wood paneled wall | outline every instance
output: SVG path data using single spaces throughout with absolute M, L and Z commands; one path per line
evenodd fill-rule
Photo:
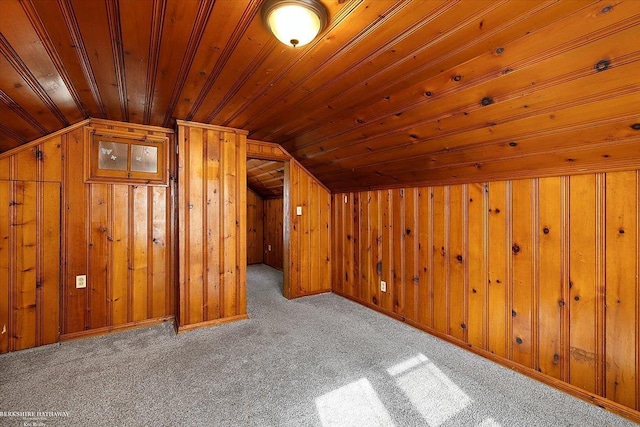
M 268 199 L 264 200 L 264 263 L 276 269 L 283 270 L 284 249 L 283 246 L 283 220 L 284 216 L 283 207 L 284 206 L 282 197 L 277 199 Z
M 277 144 L 255 140 L 247 140 L 247 155 L 252 158 L 279 160 L 284 162 L 284 196 L 282 202 L 283 215 L 279 217 L 277 201 L 270 207 L 265 200 L 265 214 L 274 218 L 282 218 L 283 251 L 271 250 L 271 256 L 277 257 L 279 253 L 283 254 L 282 266 L 285 284 L 283 291 L 286 298 L 293 298 L 330 291 L 331 259 L 331 192 L 312 175 L 285 150 Z M 265 263 L 277 268 L 279 263 L 277 259 L 268 259 L 269 254 L 265 253 Z M 267 232 L 280 233 L 266 224 L 265 239 L 268 239 Z M 302 208 L 302 215 L 296 215 L 298 205 Z
M 247 189 L 247 218 L 246 222 L 247 228 L 247 265 L 263 263 L 264 225 L 264 200 L 257 194 L 250 189 Z
M 60 184 L 55 182 L 6 180 L 0 183 L 0 353 L 28 348 L 57 342 L 59 338 L 60 236 Z
M 61 216 L 62 146 L 64 135 L 58 132 L 45 139 L 0 155 L 0 353 L 24 349 L 36 346 L 57 342 L 60 335 L 59 320 L 61 233 L 60 220 Z
M 89 146 L 86 129 L 167 136 L 172 154 L 174 145 L 173 130 L 92 119 L 83 122 L 2 155 L 0 162 L 1 198 L 6 198 L 8 209 L 0 208 L 0 233 L 3 237 L 0 249 L 0 291 L 11 308 L 0 307 L 0 322 L 8 322 L 8 333 L 0 335 L 0 351 L 15 350 L 55 342 L 62 339 L 169 320 L 175 314 L 174 247 L 175 219 L 173 213 L 172 191 L 174 180 L 170 181 L 169 187 L 159 186 L 84 183 L 85 148 Z M 87 275 L 87 288 L 75 289 L 76 275 Z
M 174 179 L 170 180 L 169 187 L 159 186 L 112 184 L 85 184 L 81 165 L 85 157 L 85 149 L 89 147 L 84 128 L 66 133 L 64 145 L 63 194 L 64 209 L 63 220 L 63 250 L 65 262 L 63 270 L 62 333 L 69 337 L 92 333 L 100 333 L 115 329 L 170 320 L 175 313 L 174 264 L 174 236 L 173 193 Z M 168 136 L 170 153 L 174 153 L 175 140 L 172 130 L 98 120 L 91 120 L 91 127 L 102 132 L 109 131 Z M 87 274 L 87 289 L 75 289 L 75 277 L 82 274 Z
M 333 194 L 333 291 L 393 316 L 432 333 L 637 420 L 640 407 L 640 292 L 639 271 L 640 170 L 484 183 Z M 380 292 L 380 280 L 387 281 L 387 292 Z
M 285 290 L 285 297 L 296 297 L 330 291 L 331 261 L 331 195 L 329 191 L 296 161 L 291 160 L 285 168 L 284 211 L 284 241 L 285 247 L 283 263 L 289 265 L 289 270 L 285 269 L 285 274 L 289 274 L 290 294 Z M 296 215 L 297 206 L 302 208 L 302 215 Z
M 178 329 L 184 330 L 216 323 L 246 318 L 246 229 L 246 132 L 228 128 L 178 121 L 179 155 L 178 174 L 179 192 L 179 298 Z

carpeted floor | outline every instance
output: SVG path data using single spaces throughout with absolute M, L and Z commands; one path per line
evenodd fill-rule
M 377 426 L 630 426 L 635 424 L 490 362 L 394 320 L 330 293 L 287 302 L 281 295 L 282 273 L 260 264 L 248 268 L 248 320 L 176 335 L 170 324 L 49 346 L 0 356 L 0 426 L 51 425 L 132 426 Z M 59 411 L 67 414 L 35 414 L 36 418 L 4 415 L 2 411 Z

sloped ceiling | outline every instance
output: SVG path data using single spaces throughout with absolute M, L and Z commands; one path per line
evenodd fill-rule
M 247 159 L 247 186 L 264 199 L 279 198 L 283 198 L 284 178 L 284 162 L 258 159 Z
M 176 118 L 249 130 L 249 137 L 279 143 L 333 191 L 430 183 L 454 182 L 585 170 L 601 164 L 621 168 L 629 165 L 629 158 L 638 158 L 640 135 L 640 0 L 619 1 L 381 0 L 322 0 L 330 14 L 330 23 L 320 37 L 305 47 L 293 49 L 280 44 L 265 29 L 260 18 L 261 0 L 0 0 L 0 151 L 7 150 L 91 116 L 173 128 Z

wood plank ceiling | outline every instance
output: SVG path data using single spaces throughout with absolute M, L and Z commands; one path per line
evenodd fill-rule
M 284 162 L 258 159 L 247 159 L 247 183 L 248 187 L 258 194 L 261 198 L 265 199 L 282 198 L 284 185 Z
M 172 127 L 176 118 L 249 130 L 249 138 L 278 142 L 329 188 L 338 191 L 586 171 L 604 163 L 610 169 L 628 167 L 640 148 L 640 1 L 546 0 L 511 1 L 491 0 L 323 0 L 331 15 L 328 27 L 313 43 L 298 49 L 283 46 L 264 28 L 259 15 L 261 0 L 0 0 L 0 151 L 4 151 L 89 117 Z

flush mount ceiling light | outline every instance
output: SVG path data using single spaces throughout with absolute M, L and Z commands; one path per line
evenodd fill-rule
M 283 43 L 295 47 L 304 46 L 313 40 L 324 28 L 328 21 L 327 9 L 317 0 L 267 0 L 263 5 L 261 10 L 262 18 L 265 24 L 275 36 L 279 40 Z

